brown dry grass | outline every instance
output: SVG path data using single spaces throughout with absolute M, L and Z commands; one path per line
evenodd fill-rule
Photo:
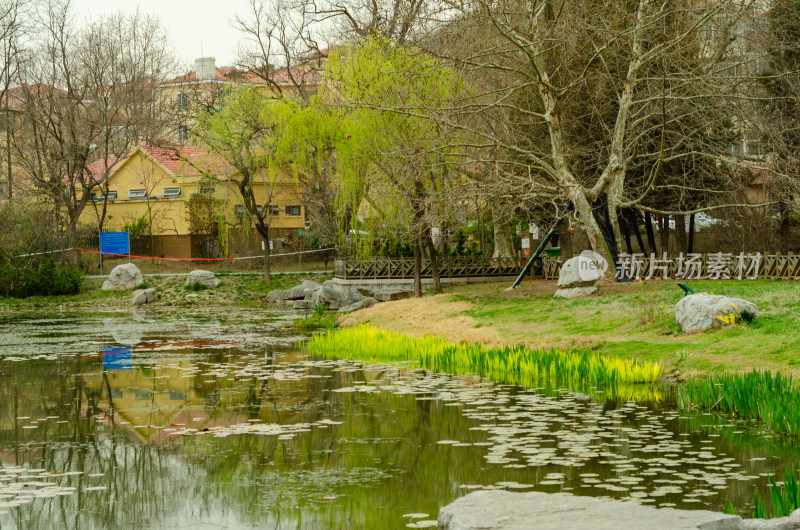
M 341 326 L 349 326 L 368 322 L 380 328 L 403 333 L 413 336 L 426 335 L 436 335 L 455 343 L 477 343 L 493 346 L 499 346 L 505 343 L 495 328 L 481 325 L 475 318 L 461 314 L 473 306 L 468 302 L 452 302 L 449 295 L 437 295 L 421 298 L 412 298 L 378 304 L 370 308 L 345 315 L 338 320 Z

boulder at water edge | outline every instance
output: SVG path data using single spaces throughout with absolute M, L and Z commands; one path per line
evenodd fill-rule
M 676 305 L 675 322 L 681 326 L 684 332 L 701 331 L 735 322 L 748 321 L 758 317 L 759 313 L 756 305 L 743 299 L 711 294 L 703 292 L 683 297 Z
M 306 290 L 314 291 L 320 288 L 320 284 L 310 280 L 304 280 L 300 285 L 287 290 L 273 290 L 268 293 L 267 300 L 271 302 L 275 302 L 291 300 L 300 300 L 306 298 L 307 295 Z
M 557 286 L 558 288 L 553 297 L 566 298 L 572 298 L 589 295 L 597 290 L 595 284 L 599 278 L 596 268 L 590 258 L 579 255 L 567 260 L 563 265 L 560 271 Z
M 158 295 L 155 288 L 149 288 L 145 289 L 139 289 L 134 291 L 132 297 L 132 306 L 138 306 L 152 303 L 158 300 Z
M 215 288 L 222 282 L 215 275 L 213 272 L 202 270 L 194 270 L 187 275 L 185 286 L 189 287 L 196 284 L 201 284 L 208 288 Z
M 136 265 L 130 263 L 116 266 L 111 272 L 108 279 L 103 283 L 102 290 L 122 290 L 134 288 L 143 283 L 143 278 L 141 272 Z

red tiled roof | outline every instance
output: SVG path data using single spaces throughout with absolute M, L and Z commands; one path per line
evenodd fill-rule
M 236 82 L 261 83 L 262 81 L 255 75 L 251 73 L 239 70 L 234 67 L 227 66 L 225 67 L 215 67 L 215 80 L 219 81 Z M 196 70 L 192 70 L 186 74 L 177 77 L 166 82 L 166 84 L 172 84 L 192 82 L 197 80 Z
M 140 147 L 176 176 L 196 176 L 206 173 L 217 175 L 229 175 L 235 172 L 234 168 L 225 160 L 207 149 L 194 147 L 174 146 L 160 146 L 144 145 Z
M 27 90 L 42 97 L 44 97 L 55 95 L 65 95 L 66 92 L 48 85 L 42 84 L 35 84 L 33 85 L 25 85 L 9 88 L 6 92 L 9 108 L 20 108 L 24 106 L 25 100 L 25 94 Z
M 111 171 L 116 168 L 119 162 L 124 159 L 117 158 L 105 159 L 100 159 L 93 162 L 86 167 L 86 172 L 93 177 L 96 178 L 102 175 L 106 167 L 111 168 Z M 108 161 L 106 166 L 106 160 Z

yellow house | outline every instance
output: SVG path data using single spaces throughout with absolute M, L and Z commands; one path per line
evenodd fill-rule
M 106 190 L 96 192 L 92 204 L 85 209 L 82 218 L 85 223 L 97 225 L 105 202 L 106 214 L 103 226 L 104 231 L 131 231 L 134 236 L 132 253 L 169 257 L 226 257 L 261 253 L 262 238 L 253 227 L 252 218 L 244 204 L 236 183 L 239 174 L 221 158 L 203 148 L 179 146 L 156 146 L 142 145 L 137 147 L 124 159 L 117 161 L 108 178 L 107 201 L 103 201 Z M 275 250 L 290 241 L 293 246 L 302 245 L 302 237 L 305 226 L 302 185 L 289 176 L 283 175 L 271 179 L 264 175 L 255 178 L 254 195 L 259 212 L 266 213 L 270 228 L 269 234 Z

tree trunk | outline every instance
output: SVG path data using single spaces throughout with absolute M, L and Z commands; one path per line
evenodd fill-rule
M 576 188 L 571 195 L 571 199 L 577 213 L 584 225 L 588 239 L 593 251 L 605 259 L 608 268 L 604 277 L 608 277 L 608 270 L 614 270 L 614 261 L 611 257 L 610 253 L 593 213 L 592 207 L 581 188 Z
M 676 230 L 676 234 L 677 252 L 682 253 L 688 252 L 687 251 L 686 224 L 686 220 L 685 216 L 681 215 L 676 215 L 675 218 Z
M 646 248 L 641 235 L 639 227 L 639 222 L 641 218 L 638 211 L 630 209 L 626 211 L 627 216 L 628 224 L 631 227 L 638 244 L 640 253 L 646 253 Z
M 416 297 L 422 297 L 422 286 L 421 269 L 422 253 L 419 234 L 416 234 L 413 241 L 414 263 L 414 292 Z
M 646 251 L 642 249 L 643 253 L 650 253 L 654 254 L 657 252 L 655 236 L 653 229 L 652 217 L 649 211 L 644 211 L 644 217 L 645 229 L 647 237 L 648 243 L 648 250 Z
M 437 250 L 432 238 L 429 233 L 426 238 L 427 242 L 428 250 L 430 256 L 431 268 L 433 278 L 434 286 L 436 293 L 442 293 L 440 278 L 440 272 L 438 267 Z
M 689 229 L 687 245 L 687 253 L 693 253 L 694 240 L 695 230 L 695 214 L 691 214 L 689 218 Z
M 633 254 L 633 250 L 632 245 L 630 234 L 630 228 L 624 216 L 620 215 L 619 218 L 620 229 L 621 229 L 625 242 L 628 254 Z
M 669 231 L 669 216 L 661 216 L 660 237 L 660 247 L 662 253 L 668 253 L 669 239 L 670 232 Z
M 494 245 L 493 258 L 505 258 L 514 257 L 515 253 L 513 243 L 513 226 L 512 222 L 513 218 L 513 212 L 508 206 L 502 205 L 492 205 L 491 209 L 492 213 L 493 221 Z
M 268 238 L 262 239 L 264 247 L 263 253 L 264 255 L 263 267 L 264 275 L 264 279 L 266 284 L 271 284 L 271 261 L 270 242 Z

